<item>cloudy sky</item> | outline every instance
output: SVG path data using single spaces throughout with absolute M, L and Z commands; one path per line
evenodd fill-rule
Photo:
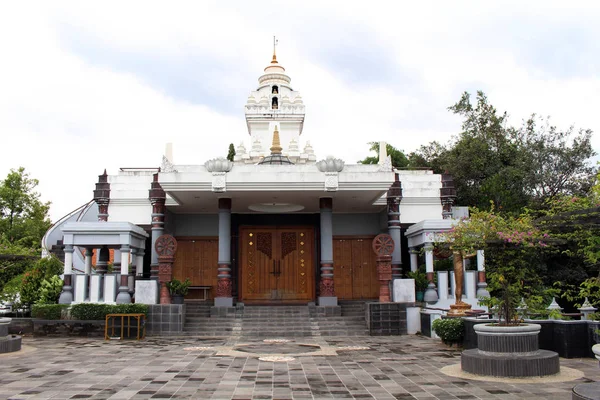
M 271 58 L 273 34 L 279 38 L 278 58 L 292 79 L 292 87 L 302 93 L 307 110 L 303 141 L 310 140 L 319 159 L 331 154 L 352 163 L 368 154 L 367 141 L 382 140 L 408 152 L 434 140 L 445 142 L 460 131 L 460 119 L 446 111 L 464 91 L 483 90 L 498 109 L 508 111 L 515 125 L 533 112 L 550 117 L 553 124 L 565 129 L 572 126 L 594 130 L 594 149 L 600 150 L 600 6 L 596 1 L 552 1 L 502 2 L 459 1 L 447 2 L 336 2 L 314 1 L 291 2 L 224 1 L 204 2 L 101 1 L 3 2 L 0 8 L 0 130 L 3 145 L 0 160 L 0 178 L 4 178 L 11 168 L 22 166 L 39 181 L 43 200 L 52 202 L 51 216 L 54 221 L 91 198 L 97 176 L 105 169 L 115 174 L 119 167 L 158 167 L 166 142 L 172 142 L 176 164 L 200 164 L 209 159 L 226 154 L 229 143 L 249 142 L 242 108 L 250 91 L 257 88 L 257 79 Z

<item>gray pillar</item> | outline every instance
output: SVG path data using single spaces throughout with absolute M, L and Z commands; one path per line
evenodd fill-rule
M 128 281 L 129 267 L 130 245 L 122 245 L 120 250 L 121 258 L 121 268 L 120 285 L 118 289 L 118 294 L 116 300 L 116 304 L 124 304 L 131 303 L 131 296 L 129 292 Z M 116 251 L 115 253 L 115 259 L 116 257 Z
M 93 254 L 93 248 L 86 248 L 85 253 L 85 276 L 86 274 L 84 293 L 84 299 L 89 300 L 90 296 L 91 280 L 92 260 Z
M 218 276 L 217 289 L 214 303 L 215 307 L 233 307 L 231 270 L 231 212 L 232 202 L 230 198 L 221 198 L 219 201 L 219 216 L 218 265 Z
M 320 198 L 320 233 L 321 259 L 320 263 L 321 267 L 320 287 L 319 306 L 337 306 L 337 297 L 335 296 L 334 279 L 333 252 L 333 241 L 332 198 Z
M 64 250 L 65 254 L 64 271 L 64 282 L 63 289 L 60 295 L 59 300 L 59 304 L 72 304 L 73 300 L 72 271 L 73 255 L 74 250 L 73 245 L 66 245 Z
M 410 267 L 412 272 L 414 272 L 418 270 L 418 257 L 419 251 L 417 250 L 413 247 L 412 246 L 409 250 L 410 256 Z

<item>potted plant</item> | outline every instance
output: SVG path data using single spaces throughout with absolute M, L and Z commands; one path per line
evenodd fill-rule
M 416 301 L 423 301 L 424 293 L 427 288 L 429 282 L 428 281 L 426 273 L 418 270 L 416 271 L 411 271 L 407 273 L 409 279 L 414 279 L 415 283 Z
M 559 359 L 557 353 L 539 349 L 538 336 L 541 328 L 540 324 L 524 324 L 515 311 L 519 305 L 528 267 L 537 254 L 539 249 L 546 246 L 547 235 L 534 226 L 532 218 L 526 214 L 516 217 L 496 214 L 493 209 L 489 211 L 472 210 L 470 219 L 460 220 L 446 236 L 446 242 L 459 260 L 477 250 L 484 250 L 486 254 L 486 262 L 494 266 L 494 270 L 490 277 L 491 298 L 481 303 L 496 307 L 500 317 L 498 323 L 480 324 L 474 326 L 478 348 L 466 350 L 461 354 L 461 366 L 464 371 L 480 375 L 493 376 L 541 376 L 559 373 Z
M 191 281 L 187 277 L 186 280 L 182 282 L 176 279 L 172 280 L 166 284 L 172 298 L 172 304 L 184 304 L 184 296 L 188 294 L 189 286 L 191 285 Z

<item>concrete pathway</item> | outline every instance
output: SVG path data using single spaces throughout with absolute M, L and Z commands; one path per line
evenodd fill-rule
M 101 339 L 56 339 L 24 338 L 24 350 L 17 354 L 0 356 L 0 399 L 145 399 L 149 398 L 228 399 L 531 399 L 570 399 L 572 387 L 580 383 L 600 380 L 600 369 L 595 359 L 561 359 L 561 366 L 573 368 L 583 372 L 586 377 L 571 381 L 552 383 L 497 382 L 472 380 L 447 376 L 440 369 L 460 362 L 460 353 L 454 348 L 450 348 L 433 339 L 416 336 L 399 337 L 301 338 L 278 340 L 248 339 L 238 337 L 222 338 L 149 338 L 143 341 L 105 341 Z

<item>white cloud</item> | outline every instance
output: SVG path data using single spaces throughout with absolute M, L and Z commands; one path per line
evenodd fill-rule
M 389 3 L 311 2 L 293 3 L 153 2 L 75 2 L 6 3 L 0 13 L 0 46 L 4 60 L 0 65 L 0 128 L 7 150 L 0 159 L 0 178 L 11 168 L 23 166 L 39 181 L 43 199 L 53 201 L 52 216 L 54 220 L 91 198 L 96 177 L 105 167 L 112 173 L 122 166 L 157 166 L 166 142 L 173 142 L 176 162 L 197 163 L 225 154 L 229 143 L 248 139 L 242 105 L 270 57 L 271 34 L 280 35 L 279 58 L 292 78 L 292 86 L 301 92 L 308 110 L 303 139 L 310 140 L 320 158 L 332 152 L 352 163 L 367 154 L 367 141 L 384 140 L 408 152 L 433 140 L 445 141 L 460 129 L 460 120 L 445 109 L 458 100 L 462 91 L 483 89 L 497 109 L 510 111 L 514 123 L 534 112 L 552 116 L 552 122 L 562 127 L 576 126 L 600 131 L 600 119 L 597 114 L 600 83 L 597 72 L 600 61 L 599 51 L 577 55 L 556 47 L 557 54 L 578 57 L 563 64 L 569 75 L 554 71 L 561 58 L 546 66 L 543 55 L 534 62 L 523 55 L 547 37 L 568 39 L 548 46 L 576 46 L 568 38 L 600 37 L 600 30 L 595 23 L 600 13 L 596 3 L 526 2 L 496 4 L 464 3 Z M 207 75 L 199 68 L 189 80 L 214 79 L 210 90 L 235 91 L 237 115 L 230 115 L 212 104 L 210 96 L 193 104 L 177 94 L 142 78 L 141 69 L 153 67 L 143 62 L 158 57 L 184 65 L 191 58 L 229 67 L 221 76 Z M 140 55 L 138 69 L 120 66 L 119 61 L 100 63 L 93 56 L 97 45 L 112 50 L 102 57 L 130 54 Z M 588 66 L 580 76 L 574 66 Z M 582 48 L 597 45 L 594 38 Z M 600 149 L 597 135 L 593 144 Z

